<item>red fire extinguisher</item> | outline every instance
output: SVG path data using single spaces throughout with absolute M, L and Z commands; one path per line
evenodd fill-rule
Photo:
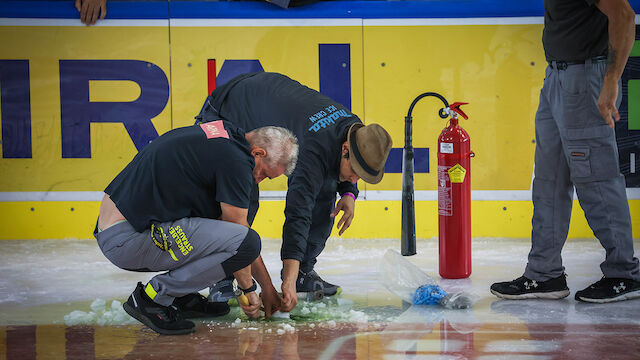
M 443 278 L 454 279 L 470 277 L 471 271 L 471 235 L 470 208 L 471 204 L 470 187 L 470 161 L 474 154 L 470 149 L 470 138 L 468 134 L 458 123 L 458 114 L 467 119 L 469 118 L 459 107 L 468 103 L 456 102 L 449 106 L 447 111 L 451 116 L 449 126 L 442 131 L 438 139 L 438 200 L 439 222 L 439 273 Z

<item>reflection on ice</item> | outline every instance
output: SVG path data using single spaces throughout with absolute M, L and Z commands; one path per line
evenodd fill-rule
M 225 317 L 199 321 L 197 333 L 182 337 L 160 336 L 127 316 L 119 304 L 129 296 L 138 281 L 145 282 L 155 274 L 128 272 L 117 268 L 104 258 L 93 240 L 5 241 L 0 256 L 0 331 L 0 358 L 20 358 L 15 355 L 38 349 L 38 357 L 115 359 L 120 358 L 209 358 L 212 353 L 222 358 L 263 359 L 337 358 L 382 359 L 546 359 L 570 357 L 576 359 L 607 359 L 615 353 L 621 358 L 637 358 L 637 354 L 619 349 L 640 349 L 640 299 L 609 304 L 588 304 L 575 302 L 573 296 L 560 300 L 500 300 L 488 292 L 491 282 L 515 279 L 522 274 L 530 244 L 528 240 L 473 239 L 473 273 L 469 279 L 448 280 L 437 277 L 437 240 L 418 240 L 418 256 L 402 258 L 425 273 L 432 274 L 436 282 L 448 292 L 469 292 L 477 295 L 478 299 L 471 309 L 453 310 L 433 305 L 412 305 L 387 290 L 383 285 L 381 264 L 385 251 L 399 247 L 399 240 L 366 240 L 330 239 L 315 269 L 327 281 L 341 285 L 343 290 L 340 296 L 311 303 L 303 301 L 290 313 L 291 319 L 250 320 L 236 307 Z M 563 257 L 572 294 L 601 277 L 598 266 L 605 253 L 595 240 L 569 240 L 565 246 Z M 263 240 L 263 257 L 276 287 L 280 287 L 280 240 Z M 88 326 L 49 325 L 62 324 L 92 324 Z M 126 326 L 107 326 L 111 324 L 130 324 Z

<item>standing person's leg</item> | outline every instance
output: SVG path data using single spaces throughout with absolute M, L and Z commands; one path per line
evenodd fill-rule
M 535 119 L 536 143 L 532 200 L 534 207 L 532 221 L 532 246 L 528 257 L 528 261 L 524 274 L 529 279 L 541 282 L 562 277 L 564 282 L 564 268 L 562 261 L 561 252 L 568 234 L 573 202 L 573 185 L 571 181 L 568 163 L 563 151 L 562 139 L 557 121 L 558 116 L 556 92 L 559 86 L 559 70 L 549 68 L 547 74 L 538 112 Z
M 620 173 L 618 151 L 614 130 L 607 125 L 598 110 L 597 103 L 606 66 L 604 62 L 593 63 L 589 61 L 583 66 L 576 66 L 581 72 L 567 72 L 567 81 L 584 82 L 584 94 L 579 112 L 571 112 L 568 108 L 563 119 L 566 130 L 563 134 L 565 145 L 565 152 L 568 156 L 572 179 L 575 184 L 579 201 L 590 227 L 606 251 L 606 257 L 600 266 L 605 278 L 587 288 L 576 293 L 576 299 L 593 302 L 607 302 L 640 297 L 640 272 L 638 259 L 634 257 L 634 253 L 631 222 L 624 178 Z M 618 106 L 621 100 L 621 91 L 619 91 Z
M 321 254 L 325 247 L 327 240 L 330 235 L 334 223 L 334 219 L 329 216 L 334 209 L 336 200 L 336 191 L 337 185 L 335 181 L 328 180 L 324 183 L 321 191 L 316 200 L 312 215 L 312 222 L 309 231 L 305 256 L 300 265 L 300 272 L 297 283 L 297 292 L 307 292 L 319 290 L 323 290 L 324 296 L 333 296 L 341 290 L 339 286 L 326 282 L 315 272 L 314 267 L 317 262 L 317 257 Z
M 511 299 L 544 298 L 559 299 L 569 295 L 562 263 L 561 251 L 567 237 L 572 207 L 573 189 L 569 176 L 569 168 L 562 151 L 562 144 L 557 123 L 554 117 L 553 104 L 555 100 L 552 94 L 557 85 L 557 70 L 547 67 L 544 85 L 541 91 L 539 105 L 535 118 L 536 144 L 534 166 L 534 177 L 532 195 L 534 210 L 532 221 L 532 244 L 526 268 L 523 276 L 512 281 L 496 283 L 491 286 L 491 292 L 498 297 Z

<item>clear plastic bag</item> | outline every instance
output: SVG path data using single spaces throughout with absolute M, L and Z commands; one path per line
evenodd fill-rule
M 448 309 L 466 309 L 472 307 L 477 300 L 476 296 L 465 292 L 447 293 L 440 287 L 435 279 L 424 272 L 415 265 L 405 259 L 396 251 L 389 249 L 384 256 L 381 269 L 382 281 L 384 286 L 391 292 L 395 294 L 407 302 L 414 304 L 437 304 Z

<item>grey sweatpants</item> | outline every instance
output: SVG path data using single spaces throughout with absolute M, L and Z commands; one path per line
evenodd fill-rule
M 543 281 L 560 276 L 564 271 L 561 254 L 568 232 L 571 214 L 574 188 L 589 225 L 606 251 L 606 258 L 599 266 L 606 277 L 626 278 L 640 280 L 639 263 L 634 254 L 630 213 L 626 194 L 624 177 L 620 174 L 615 132 L 606 123 L 598 111 L 597 102 L 602 84 L 606 63 L 588 61 L 584 64 L 571 65 L 560 70 L 554 62 L 547 68 L 535 121 L 536 142 L 533 193 L 532 245 L 524 275 L 532 280 Z M 620 89 L 617 105 L 622 101 Z
M 115 265 L 123 269 L 137 271 L 167 271 L 152 278 L 149 282 L 157 293 L 153 299 L 156 303 L 166 306 L 171 305 L 175 297 L 197 292 L 225 278 L 225 272 L 221 264 L 236 254 L 239 247 L 247 235 L 249 228 L 234 223 L 202 218 L 184 218 L 179 220 L 159 224 L 173 243 L 172 252 L 163 251 L 155 245 L 151 238 L 149 230 L 139 233 L 127 222 L 118 223 L 96 234 L 96 238 L 100 248 L 106 257 Z

